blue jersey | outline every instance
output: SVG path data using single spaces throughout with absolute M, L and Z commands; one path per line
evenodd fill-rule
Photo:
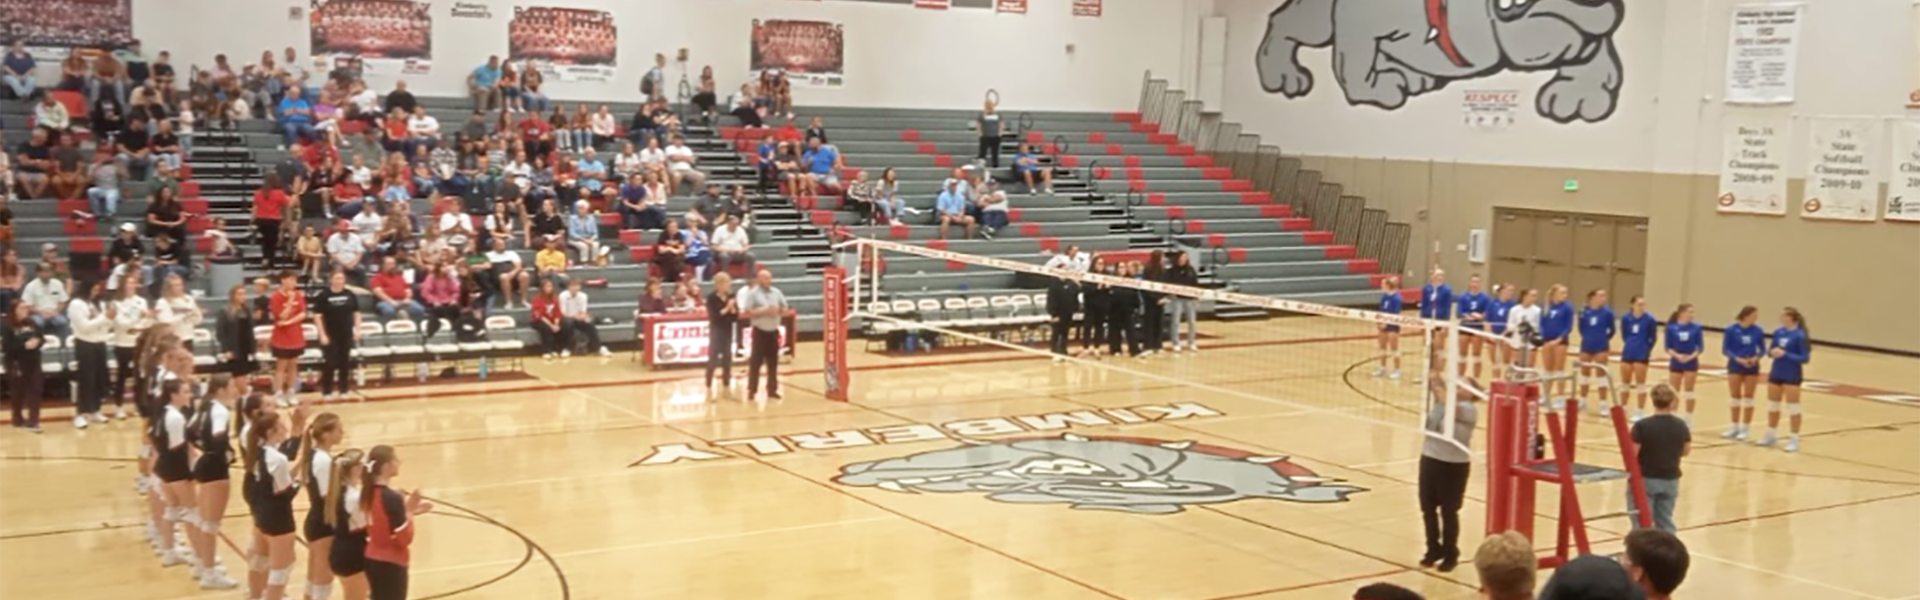
M 1430 284 L 1422 288 L 1422 300 L 1419 307 L 1421 319 L 1448 320 L 1452 317 L 1453 293 L 1450 287 L 1443 283 L 1436 286 Z
M 1380 300 L 1379 308 L 1380 312 L 1393 315 L 1400 315 L 1403 310 L 1403 299 L 1401 295 L 1398 291 L 1391 291 L 1383 294 Z M 1395 332 L 1399 331 L 1398 325 L 1382 325 L 1381 330 L 1389 332 Z
M 1669 322 L 1666 326 L 1666 330 L 1664 338 L 1665 346 L 1670 352 L 1681 354 L 1697 354 L 1701 352 L 1703 347 L 1703 327 L 1696 322 L 1690 323 Z
M 1489 301 L 1487 312 L 1487 319 L 1489 323 L 1489 330 L 1494 333 L 1502 333 L 1506 331 L 1510 313 L 1515 303 L 1500 300 L 1496 298 Z
M 1656 345 L 1658 336 L 1658 323 L 1651 314 L 1643 313 L 1637 316 L 1630 313 L 1620 316 L 1619 331 L 1622 342 L 1622 360 L 1629 362 L 1648 362 Z
M 1810 342 L 1805 330 L 1800 328 L 1790 328 L 1782 327 L 1775 330 L 1772 334 L 1769 350 L 1777 349 L 1785 351 L 1778 357 L 1773 359 L 1771 365 L 1770 380 L 1785 383 L 1797 383 L 1802 379 L 1804 365 L 1810 361 Z
M 1463 322 L 1472 319 L 1476 323 L 1483 323 L 1487 317 L 1492 298 L 1484 293 L 1469 292 L 1458 296 L 1455 307 Z M 1471 317 L 1475 314 L 1479 314 L 1479 317 Z
M 1763 354 L 1762 347 L 1766 343 L 1767 333 L 1757 325 L 1743 326 L 1736 323 L 1727 328 L 1723 340 L 1723 354 L 1730 359 L 1739 359 L 1759 357 Z
M 1563 301 L 1546 307 L 1542 316 L 1539 333 L 1541 338 L 1547 341 L 1564 340 L 1570 337 L 1574 324 L 1574 310 L 1568 302 Z
M 1609 306 L 1601 306 L 1597 308 L 1586 308 L 1581 311 L 1578 326 L 1581 339 L 1580 352 L 1584 354 L 1597 354 L 1609 352 L 1611 339 L 1615 333 L 1615 314 Z

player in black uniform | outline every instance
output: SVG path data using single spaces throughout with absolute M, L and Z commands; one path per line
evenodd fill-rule
M 188 437 L 201 454 L 191 467 L 199 513 L 194 523 L 202 533 L 194 550 L 200 559 L 196 567 L 198 581 L 203 589 L 230 589 L 237 586 L 217 560 L 217 547 L 223 518 L 230 495 L 230 466 L 233 462 L 231 441 L 239 420 L 235 417 L 233 405 L 238 402 L 246 383 L 227 374 L 216 374 L 210 380 L 208 392 L 194 410 L 194 417 L 188 424 Z
M 294 465 L 294 470 L 303 482 L 309 499 L 309 508 L 303 526 L 303 534 L 309 554 L 307 596 L 308 600 L 324 600 L 330 596 L 333 576 L 329 563 L 335 530 L 328 523 L 325 496 L 333 470 L 332 451 L 345 434 L 339 416 L 332 413 L 321 413 L 314 418 L 305 430 L 300 446 L 299 458 Z M 326 306 L 324 292 L 320 306 Z M 342 338 L 336 337 L 333 343 L 341 343 Z M 335 278 L 344 277 L 336 272 Z
M 263 590 L 250 590 L 250 597 L 266 600 L 284 600 L 295 557 L 295 532 L 297 528 L 293 508 L 299 489 L 290 455 L 299 453 L 299 441 L 289 435 L 294 427 L 304 427 L 304 412 L 296 410 L 292 426 L 273 411 L 264 412 L 252 422 L 247 437 L 246 469 L 253 485 L 253 519 L 257 533 L 254 551 L 255 557 L 249 561 L 253 571 L 265 571 Z
M 171 538 L 175 525 L 187 520 L 189 539 L 197 539 L 199 532 L 187 518 L 195 504 L 193 494 L 190 449 L 186 433 L 192 394 L 191 385 L 185 379 L 173 378 L 162 381 L 154 397 L 162 403 L 156 411 L 157 418 L 150 420 L 150 434 L 155 450 L 153 473 L 161 483 L 159 491 L 164 509 L 164 519 L 161 523 L 163 537 Z M 162 556 L 162 567 L 195 563 L 192 547 L 180 548 L 169 545 Z
M 367 517 L 361 509 L 362 480 L 365 473 L 365 453 L 357 449 L 347 449 L 335 456 L 325 495 L 326 525 L 334 530 L 335 534 L 328 562 L 332 572 L 341 586 L 345 600 L 368 600 L 369 587 L 365 574 L 367 537 Z

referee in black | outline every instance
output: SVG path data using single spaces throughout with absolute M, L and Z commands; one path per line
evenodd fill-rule
M 749 374 L 747 400 L 753 399 L 759 387 L 759 377 L 763 364 L 767 370 L 767 390 L 769 399 L 780 399 L 778 380 L 779 343 L 780 329 L 789 305 L 782 292 L 773 286 L 773 276 L 769 270 L 764 269 L 757 272 L 754 284 L 739 294 L 737 304 L 739 317 L 749 319 L 751 326 L 751 351 L 748 370 Z
M 1050 319 L 1050 346 L 1054 362 L 1062 362 L 1068 354 L 1070 332 L 1073 327 L 1075 314 L 1080 311 L 1079 302 L 1080 286 L 1077 281 L 1064 277 L 1055 277 L 1049 285 L 1046 297 L 1046 309 Z

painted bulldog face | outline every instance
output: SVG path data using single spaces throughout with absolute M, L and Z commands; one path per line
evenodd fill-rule
M 1267 498 L 1303 502 L 1339 502 L 1363 488 L 1335 483 L 1283 458 L 1259 456 L 1227 448 L 1140 438 L 1095 437 L 1066 434 L 1056 438 L 1006 440 L 921 453 L 901 458 L 847 465 L 835 482 L 848 486 L 873 487 L 906 493 L 984 492 L 993 500 L 1016 503 L 1065 503 L 1076 509 L 1107 509 L 1149 514 L 1181 513 L 1185 505 L 1225 503 L 1250 498 Z

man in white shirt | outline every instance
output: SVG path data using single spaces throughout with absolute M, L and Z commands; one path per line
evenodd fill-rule
M 440 137 L 441 129 L 440 124 L 436 118 L 427 113 L 424 107 L 416 107 L 408 122 L 408 129 L 412 142 L 417 146 L 423 145 L 432 149 L 437 149 Z
M 667 158 L 665 152 L 659 147 L 658 138 L 649 138 L 646 147 L 639 152 L 640 161 L 646 171 L 665 174 Z
M 1078 273 L 1085 273 L 1090 267 L 1090 257 L 1080 251 L 1077 245 L 1070 245 L 1065 252 L 1055 255 L 1046 262 L 1044 267 L 1051 269 L 1062 269 Z
M 69 296 L 66 283 L 55 277 L 53 266 L 43 263 L 38 266 L 36 278 L 25 285 L 20 300 L 31 307 L 29 318 L 48 334 L 63 338 L 71 334 L 68 320 L 64 313 Z
M 356 234 L 348 222 L 342 221 L 336 226 L 336 233 L 326 241 L 326 252 L 337 267 L 345 271 L 351 279 L 364 285 L 364 274 L 361 263 L 367 248 L 366 242 Z
M 437 225 L 440 234 L 450 247 L 456 250 L 462 255 L 470 254 L 473 250 L 471 243 L 476 233 L 470 215 L 456 210 L 449 210 L 442 213 L 437 221 Z
M 619 179 L 623 181 L 633 178 L 643 177 L 645 168 L 640 155 L 635 149 L 631 142 L 626 142 L 622 150 L 616 157 L 614 161 L 614 170 Z
M 589 348 L 598 348 L 597 352 L 603 357 L 612 356 L 611 352 L 601 343 L 596 325 L 589 310 L 589 300 L 582 290 L 580 280 L 576 278 L 568 283 L 566 291 L 560 293 L 558 297 L 563 321 L 569 325 L 574 336 L 583 336 Z
M 671 188 L 677 189 L 679 184 L 683 183 L 697 188 L 705 182 L 706 175 L 695 168 L 697 158 L 693 151 L 687 146 L 683 136 L 677 134 L 672 137 L 672 142 L 665 150 L 666 157 L 669 167 L 669 184 Z
M 751 253 L 751 238 L 748 232 L 740 223 L 740 217 L 735 214 L 727 214 L 724 218 L 724 224 L 714 230 L 710 245 L 713 251 L 716 268 L 708 272 L 708 279 L 715 272 L 727 272 L 730 265 L 736 263 L 747 264 L 750 271 L 755 260 Z
M 992 181 L 988 181 L 982 194 L 977 202 L 981 215 L 981 233 L 984 238 L 991 240 L 997 231 L 1007 226 L 1009 219 L 1009 208 L 1007 195 Z

